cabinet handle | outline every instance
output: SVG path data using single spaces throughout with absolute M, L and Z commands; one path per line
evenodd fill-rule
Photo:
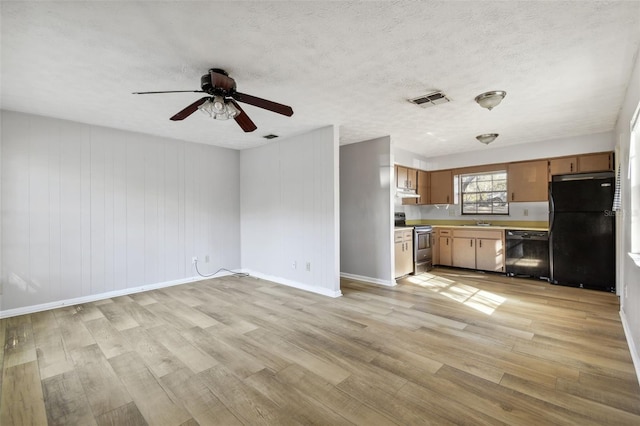
M 449 195 L 447 195 L 447 204 L 448 204 L 450 199 Z
M 511 196 L 512 202 L 514 199 L 514 192 L 512 192 Z
M 482 240 L 479 240 L 479 247 L 482 248 Z
M 473 247 L 473 240 L 470 240 L 470 247 Z
M 573 172 L 573 162 L 571 162 L 570 165 L 570 171 Z

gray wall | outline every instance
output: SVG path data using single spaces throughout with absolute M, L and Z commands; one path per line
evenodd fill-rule
M 341 224 L 340 243 L 340 258 L 341 274 L 344 276 L 387 285 L 394 285 L 393 256 L 393 204 L 392 200 L 393 172 L 390 138 L 384 137 L 378 139 L 340 146 L 340 220 Z
M 275 141 L 257 148 L 243 150 L 240 155 L 241 171 L 241 256 L 243 268 L 254 275 L 284 284 L 334 297 L 340 295 L 339 271 L 338 214 L 338 140 L 337 129 L 332 125 L 294 137 Z
M 2 110 L 1 173 L 2 221 L 1 225 L 2 273 L 0 277 L 3 289 L 0 310 L 32 309 L 35 305 L 48 304 L 52 307 L 65 300 L 125 291 L 143 286 L 168 284 L 192 279 L 197 276 L 190 259 L 197 255 L 202 273 L 214 272 L 221 267 L 232 269 L 240 267 L 239 178 L 239 156 L 238 151 Z M 207 255 L 210 263 L 203 262 Z

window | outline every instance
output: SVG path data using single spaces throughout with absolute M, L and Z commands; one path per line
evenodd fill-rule
M 462 209 L 462 214 L 505 215 L 509 214 L 507 198 L 507 173 L 505 170 L 460 175 L 460 190 Z

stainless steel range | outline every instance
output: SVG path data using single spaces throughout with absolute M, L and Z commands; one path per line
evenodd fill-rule
M 414 274 L 420 274 L 428 271 L 433 268 L 432 252 L 433 240 L 433 236 L 432 227 L 428 225 L 414 226 Z

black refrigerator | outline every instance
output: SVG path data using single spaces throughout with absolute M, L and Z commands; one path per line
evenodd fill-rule
M 549 186 L 549 225 L 550 283 L 613 292 L 615 291 L 615 215 L 612 208 L 615 186 L 614 174 L 610 172 L 598 173 L 562 175 L 553 176 Z

